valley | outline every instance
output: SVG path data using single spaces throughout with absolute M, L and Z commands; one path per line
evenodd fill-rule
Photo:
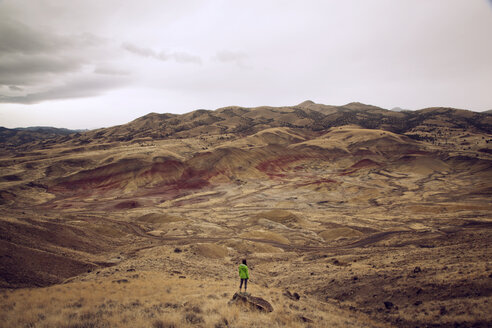
M 46 138 L 33 138 L 26 142 L 4 140 L 0 152 L 0 253 L 1 321 L 10 326 L 134 326 L 175 327 L 201 325 L 207 327 L 281 326 L 344 327 L 427 326 L 488 327 L 492 321 L 489 309 L 492 298 L 492 202 L 492 115 L 438 107 L 414 112 L 396 112 L 358 103 L 337 107 L 305 102 L 293 107 L 224 108 L 213 111 L 198 110 L 187 114 L 149 114 L 125 125 Z M 245 257 L 252 273 L 249 291 L 268 300 L 276 310 L 270 315 L 225 306 L 237 288 L 237 264 Z

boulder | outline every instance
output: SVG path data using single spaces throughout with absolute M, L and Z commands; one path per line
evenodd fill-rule
M 239 305 L 246 306 L 252 309 L 258 310 L 262 312 L 272 312 L 273 308 L 271 304 L 267 301 L 262 298 L 252 296 L 248 294 L 238 293 L 236 292 L 231 299 L 228 304 L 230 305 L 234 304 L 235 305 Z
M 300 299 L 300 295 L 296 292 L 292 293 L 288 290 L 285 290 L 284 294 L 283 295 L 292 300 L 297 301 Z

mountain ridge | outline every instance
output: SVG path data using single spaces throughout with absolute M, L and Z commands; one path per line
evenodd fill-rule
M 13 146 L 16 146 L 37 141 L 59 137 L 77 133 L 83 133 L 89 130 L 81 130 L 79 129 L 75 130 L 63 128 L 58 128 L 47 126 L 33 126 L 31 127 L 23 127 L 8 129 L 10 128 L 0 127 L 0 144 L 9 144 Z
M 340 106 L 317 104 L 311 101 L 305 101 L 298 105 L 278 107 L 263 106 L 250 108 L 235 106 L 229 106 L 212 110 L 199 109 L 185 114 L 150 113 L 124 124 L 87 131 L 80 131 L 61 129 L 43 131 L 38 129 L 31 136 L 29 128 L 21 131 L 3 128 L 0 132 L 0 147 L 14 147 L 30 143 L 63 142 L 68 140 L 67 136 L 71 134 L 82 143 L 129 141 L 136 139 L 163 139 L 177 137 L 195 137 L 201 135 L 216 135 L 226 133 L 249 135 L 270 127 L 287 127 L 321 131 L 333 127 L 353 124 L 367 129 L 380 129 L 397 133 L 413 135 L 417 138 L 431 138 L 425 130 L 438 126 L 449 129 L 473 130 L 479 132 L 492 133 L 492 116 L 488 113 L 479 113 L 466 110 L 442 107 L 434 107 L 413 111 L 397 112 L 370 105 L 355 102 Z

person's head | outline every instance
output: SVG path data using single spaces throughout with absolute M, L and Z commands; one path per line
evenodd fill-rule
M 243 259 L 242 262 L 242 264 L 247 265 L 247 263 L 246 259 Z

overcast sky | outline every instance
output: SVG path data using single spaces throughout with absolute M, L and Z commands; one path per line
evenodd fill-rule
M 265 1 L 107 0 L 0 0 L 0 126 L 15 127 L 40 125 L 73 128 L 94 128 L 121 124 L 151 112 L 185 113 L 199 108 L 212 109 L 227 106 L 294 105 L 308 99 L 324 104 L 339 105 L 357 101 L 387 108 L 419 109 L 434 106 L 446 106 L 481 111 L 492 109 L 492 2 L 485 0 L 342 0 Z

